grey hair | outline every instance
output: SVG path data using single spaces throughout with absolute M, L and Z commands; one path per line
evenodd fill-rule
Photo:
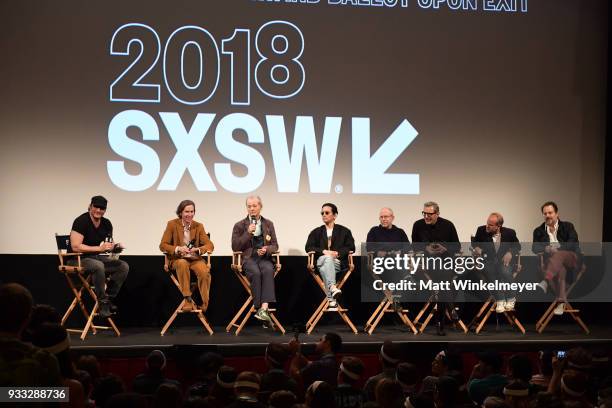
M 263 203 L 260 197 L 261 196 L 255 195 L 250 195 L 252 196 L 248 196 L 245 201 L 245 205 L 248 205 L 248 200 L 251 199 L 257 199 L 261 207 L 262 205 L 263 207 Z
M 434 207 L 435 212 L 437 213 L 441 212 L 439 210 L 439 206 L 436 202 L 430 201 L 427 202 L 423 204 L 424 207 Z

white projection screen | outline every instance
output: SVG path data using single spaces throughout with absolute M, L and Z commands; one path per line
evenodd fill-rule
M 378 210 L 385 205 L 396 212 L 395 224 L 410 231 L 426 200 L 438 201 L 442 216 L 454 222 L 462 240 L 468 240 L 491 211 L 500 211 L 522 241 L 530 241 L 534 227 L 541 223 L 540 205 L 549 199 L 558 202 L 561 218 L 575 223 L 581 241 L 600 241 L 602 232 L 607 59 L 607 2 L 603 0 L 363 0 L 257 1 L 251 0 L 38 2 L 2 1 L 0 33 L 0 133 L 3 143 L 0 152 L 1 219 L 0 254 L 50 254 L 56 251 L 53 233 L 68 233 L 74 218 L 86 210 L 91 196 L 101 194 L 110 200 L 106 216 L 114 223 L 116 241 L 124 242 L 129 255 L 156 255 L 164 227 L 183 198 L 196 201 L 196 220 L 203 222 L 216 246 L 215 255 L 229 255 L 232 225 L 246 214 L 244 201 L 251 193 L 263 197 L 263 215 L 274 221 L 282 254 L 301 255 L 308 232 L 320 223 L 320 205 L 330 200 L 340 208 L 337 222 L 352 229 L 356 242 L 364 241 L 369 228 L 378 223 Z

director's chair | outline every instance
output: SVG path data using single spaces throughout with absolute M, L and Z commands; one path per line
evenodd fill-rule
M 235 335 L 239 335 L 249 318 L 257 311 L 252 303 L 253 297 L 250 283 L 248 278 L 243 271 L 242 264 L 242 251 L 238 251 L 232 253 L 232 261 L 231 268 L 234 273 L 248 294 L 247 298 L 241 307 L 226 327 L 226 332 L 230 332 L 234 328 L 236 328 Z M 272 321 L 272 327 L 274 330 L 278 330 L 283 334 L 285 334 L 285 329 L 277 318 L 275 312 L 276 312 L 276 308 L 269 308 L 268 312 Z M 282 266 L 280 262 L 280 254 L 276 252 L 271 255 L 275 260 L 274 278 L 278 274 Z
M 408 310 L 403 308 L 400 304 L 395 302 L 393 295 L 390 290 L 386 289 L 384 291 L 384 296 L 366 323 L 364 330 L 367 333 L 371 335 L 376 328 L 378 324 L 386 313 L 396 313 L 400 319 L 414 334 L 418 334 L 418 331 L 408 316 Z M 373 252 L 368 252 L 368 269 L 376 280 L 377 276 L 372 272 Z
M 433 317 L 438 310 L 438 295 L 437 291 L 433 291 L 429 296 L 427 301 L 421 309 L 413 321 L 414 326 L 417 327 L 419 333 L 423 333 L 426 328 Z M 466 334 L 468 333 L 468 329 L 461 318 L 454 322 L 449 312 L 445 307 L 443 318 L 447 318 L 452 323 L 454 327 L 462 331 Z M 423 271 L 423 275 L 427 280 L 431 281 L 432 279 L 429 274 Z M 452 280 L 456 280 L 457 276 L 454 276 Z M 423 322 L 420 318 L 424 318 Z
M 472 320 L 468 326 L 470 328 L 474 328 L 476 334 L 480 333 L 492 313 L 496 313 L 496 300 L 493 295 L 489 295 L 488 299 L 484 303 L 477 314 Z M 508 311 L 506 310 L 502 313 L 508 321 L 511 327 L 516 327 L 524 336 L 525 332 L 524 327 L 516 316 L 515 310 Z M 517 257 L 517 262 L 512 276 L 514 280 L 522 270 L 521 259 L 519 254 Z
M 55 237 L 58 250 L 59 263 L 58 270 L 63 274 L 74 297 L 72 301 L 61 320 L 61 324 L 63 327 L 77 305 L 78 305 L 86 320 L 85 326 L 81 329 L 66 329 L 70 332 L 80 333 L 80 339 L 84 340 L 90 330 L 95 335 L 98 330 L 113 330 L 117 336 L 120 336 L 120 332 L 111 317 L 107 317 L 106 319 L 110 326 L 100 326 L 94 324 L 93 319 L 97 316 L 100 305 L 97 296 L 93 290 L 91 274 L 85 276 L 85 268 L 81 266 L 81 257 L 82 253 L 77 253 L 71 252 L 69 235 L 58 235 L 56 232 Z M 91 298 L 94 302 L 93 308 L 89 311 L 86 306 L 84 300 L 84 292 L 88 293 Z M 76 258 L 77 265 L 66 265 L 66 258 Z
M 167 321 L 159 334 L 163 336 L 169 328 L 178 315 L 182 313 L 195 313 L 199 320 L 210 335 L 212 335 L 213 331 L 209 323 L 203 313 L 204 313 L 200 307 L 196 306 L 189 310 L 182 310 L 187 300 L 183 297 L 181 302 Z M 167 254 L 164 254 L 164 271 L 168 273 L 172 281 L 180 293 L 181 292 L 181 288 L 177 278 L 175 269 L 170 267 L 172 266 Z M 205 261 L 209 268 L 211 264 L 210 259 L 211 253 L 206 251 L 206 261 Z M 192 285 L 192 293 L 195 289 Z
M 590 334 L 590 330 L 581 318 L 579 309 L 575 309 L 568 301 L 564 302 L 560 302 L 559 300 L 555 299 L 537 322 L 536 325 L 536 331 L 541 334 L 545 329 L 555 315 L 553 310 L 561 303 L 565 303 L 564 313 L 569 313 L 576 323 L 579 324 L 586 334 Z M 586 271 L 586 266 L 583 261 L 579 259 L 580 268 L 572 284 L 567 289 L 567 296 L 569 296 L 576 285 L 584 275 Z M 541 271 L 544 271 L 545 264 L 543 255 L 539 254 Z
M 355 334 L 359 333 L 356 328 L 346 313 L 349 311 L 338 303 L 336 310 L 328 310 L 329 301 L 327 298 L 325 286 L 323 280 L 316 270 L 314 256 L 315 252 L 313 251 L 308 252 L 307 269 L 310 274 L 325 295 L 325 297 L 321 302 L 306 324 L 306 333 L 310 334 L 314 329 L 325 312 L 337 312 L 344 321 Z M 342 288 L 354 270 L 353 256 L 353 252 L 351 251 L 348 256 L 348 268 L 345 273 L 340 282 L 336 284 L 337 289 L 342 289 Z

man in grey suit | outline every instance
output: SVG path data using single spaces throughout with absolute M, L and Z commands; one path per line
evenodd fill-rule
M 234 224 L 232 235 L 232 251 L 242 251 L 243 269 L 250 282 L 253 298 L 254 307 L 258 309 L 255 318 L 271 323 L 271 320 L 268 312 L 269 302 L 275 302 L 274 275 L 274 266 L 271 255 L 279 250 L 273 222 L 261 216 L 262 202 L 260 196 L 251 196 L 246 199 L 247 217 Z

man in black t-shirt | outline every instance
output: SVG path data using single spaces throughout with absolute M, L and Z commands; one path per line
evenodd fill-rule
M 85 269 L 86 273 L 91 273 L 95 293 L 100 303 L 99 316 L 106 318 L 116 311 L 116 307 L 112 302 L 117 295 L 128 274 L 129 266 L 125 261 L 114 258 L 109 255 L 113 252 L 119 252 L 122 248 L 121 244 L 113 243 L 113 228 L 109 219 L 103 217 L 107 207 L 107 200 L 101 196 L 93 196 L 87 212 L 82 214 L 74 220 L 70 234 L 70 242 L 72 252 L 82 253 L 81 264 Z M 110 280 L 106 289 L 106 275 L 110 275 Z M 76 260 L 70 260 L 70 264 L 76 264 Z

